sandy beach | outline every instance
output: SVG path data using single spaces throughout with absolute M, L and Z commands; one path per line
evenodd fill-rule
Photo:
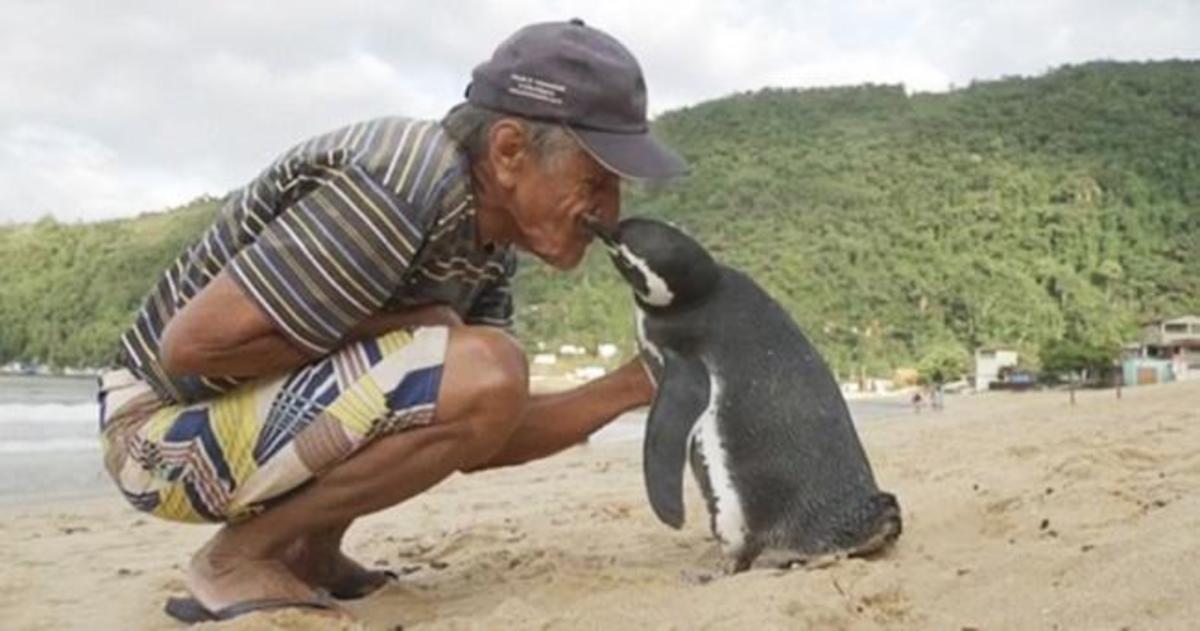
M 402 579 L 364 600 L 344 605 L 357 621 L 331 622 L 328 617 L 292 611 L 252 616 L 208 628 L 249 629 L 601 629 L 1186 629 L 1200 619 L 1200 416 L 1200 382 L 1126 389 L 1119 401 L 1111 390 L 1083 392 L 1073 408 L 1063 392 L 950 397 L 945 413 L 900 414 L 860 423 L 860 431 L 882 486 L 900 496 L 907 532 L 882 559 L 842 561 L 817 569 L 757 569 L 735 576 L 711 576 L 720 562 L 697 491 L 689 479 L 688 524 L 677 532 L 655 521 L 643 494 L 638 441 L 623 441 L 582 447 L 525 467 L 452 478 L 426 495 L 361 521 L 349 535 L 349 552 L 367 564 L 398 570 Z M 182 566 L 212 528 L 161 523 L 126 506 L 114 493 L 88 500 L 16 502 L 0 508 L 0 627 L 7 629 L 182 629 L 160 612 L 165 597 L 182 592 Z

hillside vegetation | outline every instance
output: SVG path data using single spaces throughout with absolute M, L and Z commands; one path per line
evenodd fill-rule
M 929 352 L 992 346 L 1016 347 L 1031 360 L 1042 345 L 1065 338 L 1111 345 L 1135 334 L 1138 321 L 1200 310 L 1200 61 L 1097 63 L 1058 69 L 1043 76 L 978 83 L 946 94 L 906 94 L 901 86 L 760 90 L 667 113 L 657 120 L 658 132 L 689 159 L 693 173 L 678 183 L 628 190 L 624 212 L 670 219 L 698 237 L 723 261 L 749 271 L 792 313 L 840 372 L 885 374 L 896 366 L 914 365 Z M 201 200 L 172 212 L 98 224 L 62 225 L 49 220 L 0 231 L 0 361 L 23 359 L 65 365 L 101 363 L 160 268 L 201 231 L 218 206 L 215 200 Z M 526 260 L 518 276 L 518 332 L 528 345 L 631 340 L 631 298 L 601 253 L 596 250 L 579 270 L 565 276 Z

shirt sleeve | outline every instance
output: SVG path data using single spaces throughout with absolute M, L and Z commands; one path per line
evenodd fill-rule
M 511 291 L 511 281 L 516 269 L 516 256 L 511 254 L 505 262 L 505 269 L 504 274 L 487 283 L 476 298 L 464 319 L 465 324 L 493 326 L 506 329 L 512 329 L 514 317 L 514 304 Z
M 318 356 L 330 353 L 356 324 L 380 310 L 402 279 L 427 233 L 428 225 L 409 204 L 380 185 L 373 175 L 352 163 L 344 167 L 319 170 L 313 174 L 317 184 L 267 225 L 254 242 L 241 249 L 228 265 L 233 278 L 270 319 L 279 331 L 298 347 Z

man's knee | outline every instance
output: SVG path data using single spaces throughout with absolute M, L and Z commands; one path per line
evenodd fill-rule
M 452 327 L 445 360 L 442 384 L 438 399 L 438 422 L 461 422 L 469 424 L 473 438 L 486 443 L 480 448 L 485 450 L 493 445 L 498 450 L 518 424 L 528 396 L 528 368 L 523 352 L 514 340 L 504 332 L 490 327 Z
M 524 354 L 515 340 L 504 331 L 491 327 L 475 326 L 453 327 L 449 338 L 444 371 L 449 372 L 462 372 L 467 378 L 467 383 L 461 384 L 468 390 L 475 390 L 474 394 L 490 397 L 511 398 L 524 398 L 528 391 L 528 367 Z

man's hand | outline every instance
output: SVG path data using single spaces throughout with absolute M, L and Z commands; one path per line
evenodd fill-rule
M 652 401 L 656 391 L 656 385 L 653 379 L 650 366 L 646 364 L 641 356 L 636 356 L 618 368 L 613 374 L 625 384 L 624 388 L 630 393 L 637 405 L 649 405 Z
M 459 314 L 450 307 L 443 304 L 429 304 L 409 311 L 418 322 L 418 326 L 435 326 L 439 325 L 450 326 L 459 326 L 463 324 L 463 321 Z

